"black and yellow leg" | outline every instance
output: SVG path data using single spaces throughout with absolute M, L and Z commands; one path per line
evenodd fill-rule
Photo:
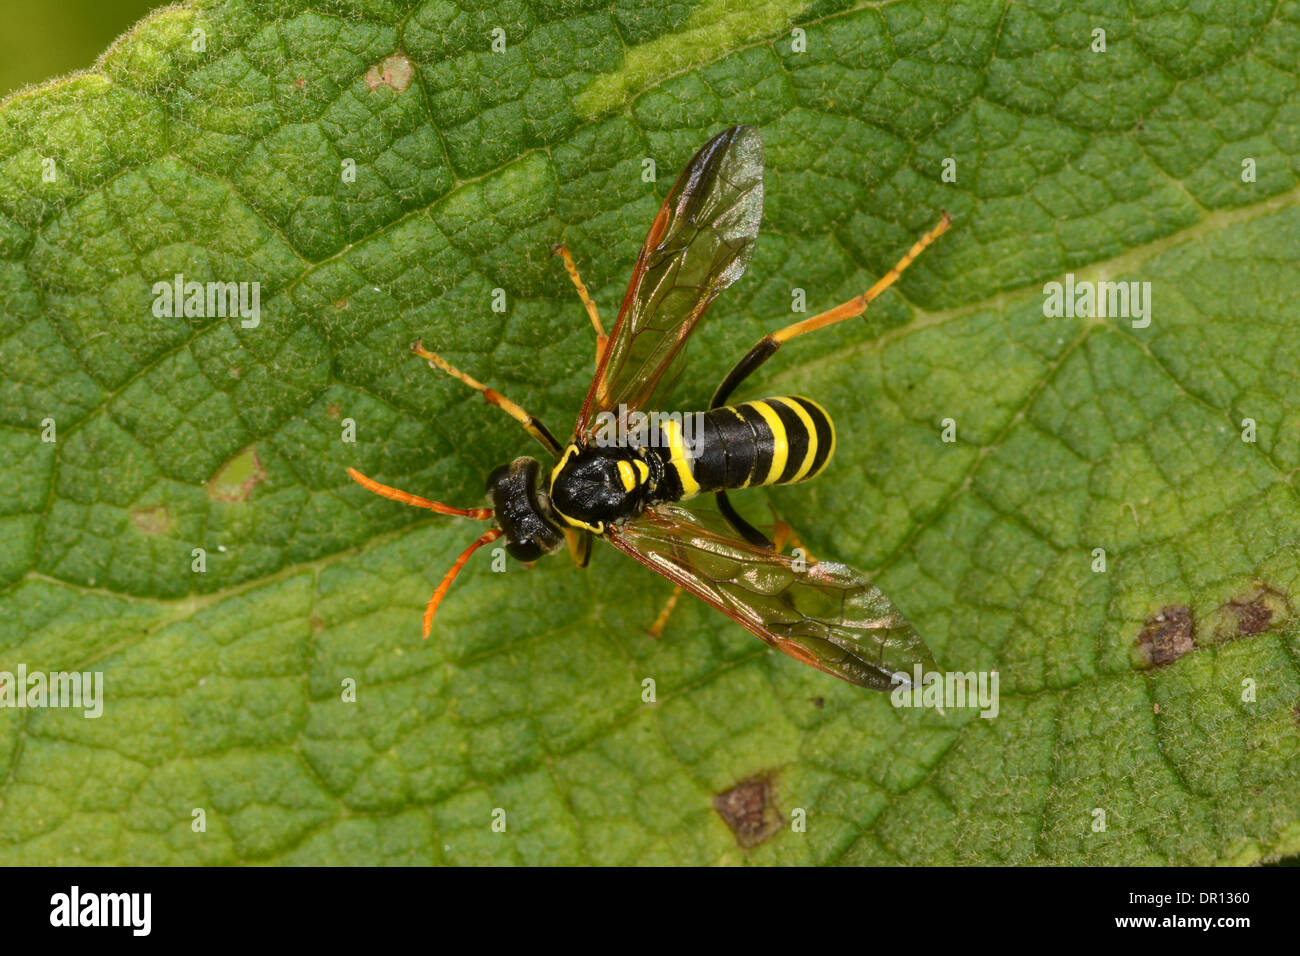
M 591 533 L 585 530 L 567 528 L 563 531 L 570 555 L 575 565 L 580 568 L 585 568 L 589 562 L 591 547 Z
M 727 522 L 749 543 L 760 548 L 771 549 L 775 547 L 773 542 L 765 535 L 742 517 L 735 509 L 728 497 L 726 491 L 718 491 L 715 497 L 720 512 Z
M 739 515 L 724 491 L 716 494 L 719 511 L 732 527 L 747 541 L 755 546 L 782 552 L 788 543 L 802 551 L 808 563 L 815 563 L 815 559 L 802 543 L 791 526 L 779 518 L 774 508 L 768 505 L 773 517 L 773 531 L 771 539 Z
M 558 244 L 552 248 L 552 253 L 561 256 L 566 270 L 575 287 L 594 328 L 597 337 L 596 364 L 599 365 L 607 340 L 607 336 L 600 321 L 597 308 L 581 278 L 570 252 L 564 244 Z
M 761 339 L 726 376 L 715 391 L 709 409 L 722 407 L 737 387 L 790 339 L 862 314 L 872 301 L 892 285 L 902 273 L 929 245 L 949 228 L 951 220 L 945 211 L 937 225 L 919 239 L 888 273 L 879 280 L 865 293 L 822 313 L 786 327 Z M 724 491 L 715 495 L 720 512 L 736 531 L 750 543 L 758 547 L 773 548 L 773 543 L 737 513 Z
M 555 438 L 540 420 L 530 415 L 518 405 L 453 366 L 436 353 L 426 350 L 418 339 L 411 347 L 412 352 L 419 357 L 426 359 L 432 367 L 438 368 L 470 387 L 480 392 L 488 403 L 500 408 L 521 424 L 527 432 L 553 455 L 557 457 L 561 454 L 561 446 Z
M 862 314 L 871 302 L 897 281 L 904 270 L 934 241 L 951 226 L 951 218 L 944 212 L 939 223 L 917 241 L 897 263 L 865 293 L 820 314 L 793 324 L 762 338 L 733 368 L 718 387 L 710 404 L 710 409 L 722 406 L 734 390 L 786 342 L 796 337 Z

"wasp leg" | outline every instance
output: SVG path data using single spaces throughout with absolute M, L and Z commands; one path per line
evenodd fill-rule
M 808 563 L 817 563 L 810 551 L 805 547 L 792 527 L 781 519 L 774 508 L 768 506 L 773 518 L 773 531 L 770 539 L 738 514 L 724 492 L 717 492 L 717 502 L 720 512 L 734 530 L 750 543 L 779 553 L 784 552 L 787 543 L 800 550 Z
M 822 313 L 786 327 L 761 339 L 736 365 L 717 388 L 710 404 L 710 409 L 722 406 L 733 391 L 786 342 L 800 335 L 820 329 L 862 314 L 871 302 L 897 281 L 901 274 L 927 247 L 950 227 L 951 219 L 945 211 L 938 223 L 915 243 L 899 261 L 865 293 Z
M 774 523 L 773 534 L 773 548 L 779 552 L 783 552 L 786 544 L 792 545 L 793 549 L 801 551 L 804 558 L 810 565 L 816 563 L 816 559 L 802 542 L 792 527 L 780 518 L 776 511 L 769 504 L 769 509 L 772 514 Z
M 673 590 L 654 622 L 647 630 L 652 638 L 659 639 L 666 624 L 682 593 L 682 587 L 674 585 Z
M 718 491 L 716 495 L 716 501 L 720 512 L 729 525 L 748 542 L 757 547 L 768 549 L 774 549 L 774 544 L 764 534 L 740 516 L 731 503 L 725 491 Z
M 553 455 L 558 457 L 561 452 L 560 444 L 540 420 L 530 415 L 518 405 L 453 366 L 436 353 L 424 349 L 422 342 L 418 340 L 410 347 L 414 354 L 429 361 L 430 366 L 440 369 L 470 387 L 480 392 L 488 403 L 500 408 L 521 424 L 527 432 Z
M 580 531 L 576 529 L 565 529 L 564 534 L 570 555 L 575 565 L 580 568 L 585 568 L 589 562 L 591 549 L 591 533 L 584 530 Z
M 596 356 L 596 363 L 598 367 L 608 339 L 600 320 L 596 305 L 592 299 L 585 284 L 581 278 L 570 252 L 564 244 L 558 244 L 552 248 L 552 253 L 561 256 L 566 270 L 573 283 L 591 321 L 597 337 Z

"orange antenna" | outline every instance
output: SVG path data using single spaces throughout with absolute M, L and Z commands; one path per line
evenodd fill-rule
M 428 509 L 441 514 L 484 520 L 493 519 L 494 511 L 490 508 L 461 509 L 420 497 L 380 483 L 349 467 L 345 470 L 351 478 L 363 487 L 376 494 L 409 505 Z M 464 551 L 444 577 L 428 603 L 423 618 L 423 638 L 427 639 L 431 630 L 432 620 L 437 608 L 456 577 L 477 549 L 501 537 L 504 532 L 499 528 L 494 528 L 484 534 Z
M 376 494 L 408 505 L 429 509 L 441 514 L 464 517 L 481 520 L 491 519 L 495 513 L 489 508 L 461 509 L 413 495 L 407 492 L 384 485 L 367 477 L 349 466 L 346 471 L 351 478 L 363 487 Z
M 430 633 L 433 617 L 439 605 L 456 577 L 474 552 L 479 548 L 501 537 L 503 533 L 501 529 L 495 527 L 480 537 L 463 552 L 444 577 L 428 603 L 424 614 L 422 638 L 427 639 Z

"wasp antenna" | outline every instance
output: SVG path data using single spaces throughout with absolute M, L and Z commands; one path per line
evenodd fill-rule
M 498 528 L 494 528 L 480 537 L 464 551 L 446 574 L 426 606 L 423 621 L 423 638 L 427 639 L 430 633 L 433 617 L 439 605 L 449 589 L 452 583 L 474 552 L 479 548 L 498 539 L 504 533 Z
M 351 478 L 363 487 L 376 494 L 409 505 L 429 509 L 441 514 L 457 516 L 481 520 L 491 519 L 495 513 L 490 508 L 460 509 L 438 502 L 429 500 L 382 484 L 349 467 L 345 470 Z

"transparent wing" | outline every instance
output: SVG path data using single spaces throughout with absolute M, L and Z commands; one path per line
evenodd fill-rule
M 575 436 L 586 435 L 597 414 L 626 405 L 628 409 L 650 408 L 661 385 L 668 387 L 679 371 L 688 337 L 715 297 L 741 276 L 751 257 L 763 212 L 763 154 L 760 136 L 753 127 L 735 126 L 717 135 L 702 147 L 685 167 L 660 209 L 642 247 L 617 320 L 575 426 Z
M 912 675 L 916 663 L 926 672 L 937 669 L 927 646 L 890 600 L 860 572 L 836 562 L 809 563 L 800 571 L 792 557 L 753 546 L 737 538 L 719 517 L 698 514 L 676 505 L 660 505 L 622 526 L 609 529 L 606 537 L 619 549 L 727 614 L 767 643 L 797 659 L 857 685 L 885 691 L 897 686 L 893 674 Z

